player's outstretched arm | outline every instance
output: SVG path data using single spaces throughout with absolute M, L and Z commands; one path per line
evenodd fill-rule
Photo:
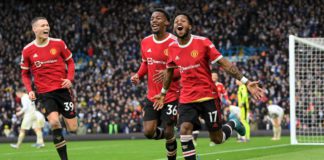
M 248 89 L 253 96 L 254 98 L 258 100 L 264 96 L 264 91 L 258 85 L 259 81 L 253 81 L 251 82 L 245 77 L 243 75 L 239 70 L 236 65 L 235 65 L 230 62 L 225 58 L 222 58 L 218 61 L 217 61 L 220 66 L 229 74 L 234 78 L 241 81 L 242 83 L 246 84 Z
M 173 74 L 174 68 L 167 68 L 166 76 L 163 82 L 163 86 L 161 90 L 161 93 L 153 97 L 156 100 L 153 105 L 155 110 L 159 110 L 163 108 L 164 103 L 164 99 L 168 89 L 169 89 L 173 76 Z

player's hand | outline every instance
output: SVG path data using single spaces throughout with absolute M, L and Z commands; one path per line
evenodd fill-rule
M 231 101 L 230 100 L 226 100 L 227 106 L 231 105 Z
M 131 77 L 131 82 L 135 85 L 139 84 L 140 80 L 139 81 L 139 77 L 137 73 Z
M 165 77 L 167 72 L 165 71 L 167 70 L 156 70 L 157 73 L 153 75 L 153 81 L 156 83 L 162 83 Z
M 30 91 L 28 94 L 31 101 L 32 99 L 32 101 L 36 100 L 36 96 L 34 91 Z
M 159 110 L 163 108 L 164 104 L 165 95 L 160 93 L 160 94 L 154 96 L 153 99 L 155 99 L 154 105 L 153 103 L 154 110 Z
M 256 100 L 260 100 L 264 95 L 264 90 L 258 86 L 259 81 L 252 81 L 253 82 L 249 82 L 247 85 L 247 87 L 249 91 Z
M 70 88 L 72 85 L 71 81 L 68 79 L 60 79 L 64 82 L 61 83 L 61 87 L 64 88 Z

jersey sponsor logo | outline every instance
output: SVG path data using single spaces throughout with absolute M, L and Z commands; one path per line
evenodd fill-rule
M 192 65 L 185 67 L 179 66 L 180 70 L 181 73 L 187 70 L 196 68 L 200 67 L 200 64 L 195 64 L 197 65 Z
M 165 61 L 161 61 L 155 60 L 152 58 L 147 58 L 147 63 L 148 65 L 159 64 L 164 64 L 165 66 L 166 62 Z
M 150 47 L 147 51 L 149 53 L 153 52 L 152 51 Z
M 50 52 L 53 56 L 57 54 L 57 50 L 55 48 L 51 48 L 50 51 Z
M 35 61 L 34 63 L 37 68 L 41 67 L 44 63 L 45 64 L 55 63 L 59 60 L 55 59 L 54 60 L 50 60 L 42 62 L 43 61 Z
M 38 56 L 38 54 L 36 52 L 33 56 L 33 58 L 37 58 Z
M 196 50 L 194 50 L 191 52 L 191 56 L 194 58 L 196 58 L 199 54 L 200 53 Z
M 167 56 L 168 56 L 168 49 L 165 49 L 164 51 L 164 55 Z

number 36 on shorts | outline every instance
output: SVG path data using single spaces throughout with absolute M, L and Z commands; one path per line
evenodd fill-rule
M 177 114 L 177 105 L 168 104 L 167 106 L 167 110 L 166 114 L 168 115 L 172 115 L 176 116 Z

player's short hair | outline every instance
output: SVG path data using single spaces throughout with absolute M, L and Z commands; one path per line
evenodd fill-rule
M 193 25 L 193 20 L 190 14 L 187 12 L 179 11 L 181 12 L 177 12 L 174 17 L 174 20 L 177 16 L 182 15 L 186 16 L 188 20 L 190 25 Z
M 37 20 L 43 20 L 41 19 L 48 20 L 44 17 L 37 17 L 33 18 L 31 22 L 31 26 L 33 26 L 35 22 L 39 21 Z
M 170 21 L 170 16 L 167 11 L 161 8 L 158 8 L 154 9 L 152 13 L 156 12 L 160 12 L 163 13 L 169 23 Z
M 212 73 L 216 73 L 218 76 L 217 70 L 216 69 L 212 69 L 211 72 Z

